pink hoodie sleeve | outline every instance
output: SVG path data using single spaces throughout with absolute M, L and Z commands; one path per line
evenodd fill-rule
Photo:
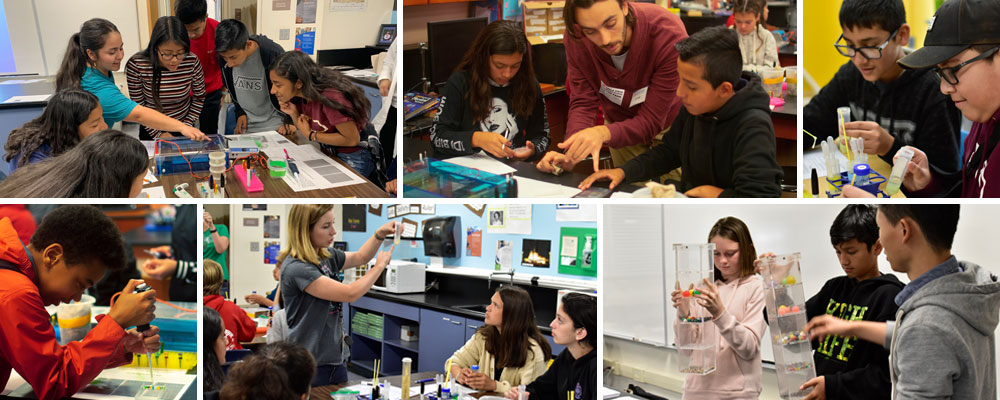
M 739 357 L 747 360 L 752 359 L 761 351 L 761 339 L 766 325 L 763 314 L 763 310 L 765 306 L 762 284 L 759 280 L 737 289 L 736 297 L 731 304 L 736 307 L 744 304 L 744 309 L 735 312 L 727 308 L 715 321 L 721 335 Z M 734 315 L 742 314 L 743 318 L 739 319 Z

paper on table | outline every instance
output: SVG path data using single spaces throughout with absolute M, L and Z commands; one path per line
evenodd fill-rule
M 518 185 L 518 197 L 527 198 L 569 198 L 579 193 L 579 189 L 575 187 L 565 186 L 522 177 L 515 177 Z
M 154 174 L 150 171 L 147 168 L 146 174 L 144 177 L 144 184 L 156 183 L 158 180 Z
M 164 198 L 166 197 L 164 189 L 162 186 L 154 186 L 156 187 L 143 188 L 138 198 Z
M 824 177 L 827 175 L 826 168 L 826 163 L 821 149 L 814 149 L 803 152 L 803 178 L 808 180 L 811 175 L 811 169 L 816 168 L 818 177 Z M 846 157 L 843 153 L 836 151 L 835 154 L 838 162 L 842 167 L 849 164 Z
M 488 155 L 481 150 L 479 153 L 465 156 L 455 157 L 444 160 L 445 161 L 454 164 L 476 169 L 494 174 L 501 175 L 512 173 L 517 170 L 512 167 Z
M 363 383 L 342 388 L 351 391 L 357 391 L 364 395 L 371 395 L 372 386 L 370 381 Z M 397 386 L 391 386 L 389 394 L 382 393 L 382 395 L 387 397 L 390 400 L 401 400 L 402 394 L 401 388 Z M 429 383 L 424 386 L 425 393 L 436 393 L 437 387 L 437 383 Z M 411 386 L 410 393 L 411 396 L 420 394 L 420 385 Z
M 48 94 L 43 95 L 33 95 L 17 96 L 13 96 L 4 101 L 3 103 L 6 104 L 22 103 L 46 101 L 52 95 Z
M 288 174 L 282 179 L 295 191 L 333 188 L 364 183 L 364 179 L 359 176 L 352 170 L 331 159 L 310 144 L 306 144 L 287 148 L 288 154 L 294 161 L 299 171 L 301 186 L 295 184 L 295 180 Z

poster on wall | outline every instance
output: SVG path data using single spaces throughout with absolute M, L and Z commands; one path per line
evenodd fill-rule
M 280 216 L 264 216 L 264 238 L 280 238 Z
M 296 24 L 312 24 L 316 23 L 317 0 L 296 0 Z
M 267 204 L 244 204 L 242 208 L 243 211 L 266 211 L 267 209 Z
M 421 207 L 420 212 L 422 214 L 426 214 L 431 215 L 435 214 L 436 207 L 435 204 L 421 204 L 420 207 Z
M 521 266 L 547 268 L 550 266 L 550 260 L 551 240 L 524 239 L 522 243 L 522 253 Z
M 272 0 L 272 11 L 285 11 L 290 10 L 291 0 Z
M 471 211 L 476 215 L 479 217 L 482 217 L 484 213 L 485 209 L 485 204 L 465 204 L 464 206 Z
M 366 206 L 364 205 L 345 204 L 343 207 L 343 227 L 344 231 L 357 232 L 366 232 Z
M 315 41 L 315 32 L 313 27 L 309 27 L 307 28 L 296 28 L 295 43 L 295 50 L 301 51 L 306 54 L 312 55 L 314 53 Z
M 467 228 L 466 252 L 466 256 L 481 257 L 482 235 L 482 229 L 477 226 L 471 226 Z
M 277 259 L 280 252 L 280 242 L 276 241 L 264 241 L 264 264 L 270 264 L 272 265 L 277 263 Z
M 509 272 L 513 270 L 513 242 L 508 240 L 497 240 L 497 249 L 495 259 L 495 271 L 505 272 Z
M 562 227 L 560 233 L 561 243 L 558 272 L 564 274 L 597 277 L 597 228 L 589 228 Z
M 418 237 L 418 223 L 415 221 L 406 218 L 402 218 L 400 225 L 401 234 L 400 239 L 409 239 Z
M 381 204 L 369 204 L 368 207 L 368 212 L 376 216 L 381 216 L 382 206 Z
M 556 209 L 556 221 L 563 222 L 597 222 L 598 206 L 595 204 L 557 204 Z
M 531 204 L 505 205 L 487 206 L 486 210 L 487 220 L 487 233 L 516 234 L 528 235 L 531 234 Z
M 358 11 L 362 12 L 366 10 L 367 0 L 330 0 L 330 12 L 347 11 Z

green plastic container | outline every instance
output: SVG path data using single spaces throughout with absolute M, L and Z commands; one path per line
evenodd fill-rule
M 270 176 L 274 178 L 280 178 L 285 176 L 287 169 L 287 163 L 283 160 L 269 160 L 269 166 Z

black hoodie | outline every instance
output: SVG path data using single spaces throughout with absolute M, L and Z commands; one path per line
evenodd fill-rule
M 252 35 L 248 38 L 259 45 L 258 51 L 260 52 L 261 60 L 265 70 L 265 79 L 269 94 L 273 83 L 268 72 L 274 61 L 284 53 L 283 47 L 263 35 Z M 233 68 L 228 66 L 223 57 L 219 53 L 218 60 L 222 73 L 223 81 L 226 88 L 230 95 L 235 108 L 235 115 L 238 117 L 246 115 L 244 110 L 240 106 L 233 86 L 234 82 L 232 75 Z M 274 109 L 280 111 L 280 106 L 276 97 L 274 94 L 270 94 L 270 99 Z
M 567 392 L 574 391 L 574 400 L 597 400 L 597 372 L 596 349 L 578 359 L 574 359 L 567 348 L 559 354 L 545 373 L 526 386 L 526 391 L 530 393 L 530 399 L 565 399 Z
M 846 62 L 832 79 L 803 109 L 803 128 L 818 138 L 817 143 L 827 137 L 835 137 L 839 134 L 836 108 L 850 106 L 853 121 L 875 121 L 895 138 L 892 148 L 881 158 L 891 165 L 893 157 L 900 148 L 907 145 L 918 148 L 927 155 L 933 176 L 946 178 L 948 182 L 940 182 L 944 191 L 932 195 L 936 197 L 945 196 L 957 187 L 960 167 L 959 162 L 959 147 L 961 115 L 950 98 L 940 92 L 940 78 L 930 70 L 905 70 L 899 78 L 888 84 L 880 82 L 874 83 L 866 81 L 852 62 Z M 802 141 L 804 149 L 812 145 L 812 139 L 808 138 Z M 910 195 L 909 191 L 902 187 L 904 194 Z
M 682 167 L 682 177 L 678 191 L 683 192 L 702 185 L 711 185 L 724 189 L 719 197 L 779 197 L 781 193 L 782 170 L 776 160 L 776 139 L 770 115 L 769 96 L 763 89 L 760 76 L 745 70 L 737 84 L 735 94 L 718 111 L 694 117 L 683 108 L 663 138 L 663 142 L 629 161 L 622 167 L 625 172 L 625 183 L 653 179 L 678 167 Z
M 883 346 L 852 337 L 828 336 L 824 342 L 814 341 L 814 359 L 817 375 L 825 376 L 826 399 L 856 399 L 889 398 L 891 389 L 889 370 L 889 352 Z M 859 320 L 883 322 L 894 319 L 898 308 L 894 300 L 904 285 L 893 275 L 884 275 L 859 282 L 846 276 L 837 277 L 827 281 L 821 291 L 806 301 L 806 312 L 809 319 L 825 314 L 847 320 Z

